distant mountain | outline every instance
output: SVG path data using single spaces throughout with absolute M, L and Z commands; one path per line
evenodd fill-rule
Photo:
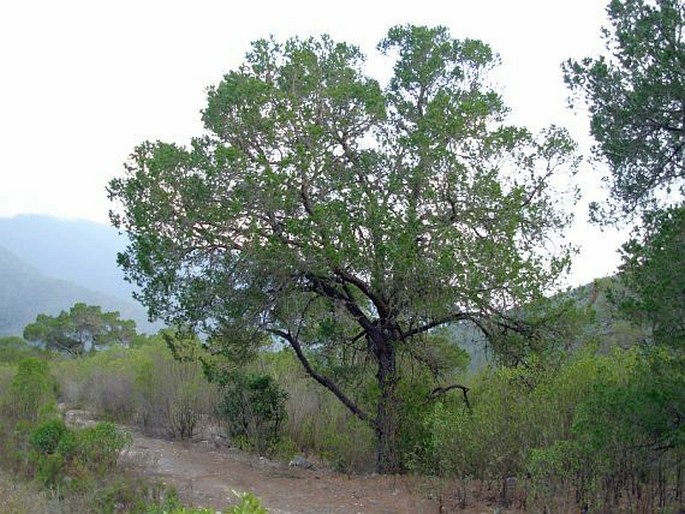
M 116 264 L 116 254 L 125 248 L 126 239 L 110 226 L 83 220 L 65 220 L 42 215 L 22 215 L 11 218 L 0 218 L 0 335 L 20 335 L 25 325 L 34 320 L 38 313 L 56 315 L 62 310 L 67 310 L 78 301 L 101 306 L 106 311 L 119 311 L 122 317 L 135 320 L 140 330 L 148 332 L 156 331 L 160 326 L 148 323 L 145 309 L 132 300 L 133 287 L 124 281 L 123 273 Z
M 47 277 L 0 245 L 0 319 L 0 336 L 11 335 L 21 335 L 25 326 L 34 320 L 39 313 L 56 315 L 63 310 L 68 310 L 76 301 L 101 306 L 104 311 L 119 311 L 123 319 L 135 319 L 139 330 L 149 332 L 156 330 L 147 320 L 146 312 L 141 306 L 104 293 L 90 290 L 67 281 Z
M 42 215 L 20 215 L 12 218 L 0 218 L 0 244 L 19 258 L 35 268 L 40 273 L 49 277 L 68 281 L 94 291 L 98 291 L 127 300 L 131 300 L 132 286 L 124 281 L 123 274 L 116 264 L 116 254 L 124 249 L 127 240 L 111 226 L 83 220 L 65 220 Z

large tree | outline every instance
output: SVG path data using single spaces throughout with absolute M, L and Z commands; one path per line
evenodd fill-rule
M 681 201 L 685 190 L 685 4 L 680 0 L 611 0 L 606 9 L 611 27 L 603 29 L 608 55 L 567 61 L 563 66 L 566 83 L 577 96 L 584 99 L 591 114 L 591 132 L 597 142 L 594 152 L 599 161 L 609 165 L 611 174 L 607 177 L 611 195 L 610 205 L 603 207 L 594 204 L 592 213 L 596 220 L 612 222 L 623 216 L 628 218 L 643 209 L 650 210 L 669 193 L 679 194 Z
M 34 322 L 26 326 L 24 330 L 24 338 L 29 341 L 44 343 L 48 349 L 62 352 L 77 356 L 82 355 L 92 350 L 115 344 L 129 345 L 136 334 L 135 321 L 121 319 L 118 311 L 102 312 L 101 307 L 76 302 L 68 311 L 63 311 L 57 316 L 39 314 Z
M 550 185 L 575 167 L 574 146 L 563 131 L 552 127 L 538 136 L 505 123 L 507 110 L 500 96 L 489 87 L 487 73 L 498 61 L 489 46 L 477 40 L 454 40 L 445 28 L 404 26 L 392 28 L 378 49 L 394 59 L 394 73 L 385 87 L 364 73 L 364 57 L 356 47 L 322 38 L 256 41 L 241 67 L 227 74 L 218 86 L 210 88 L 203 118 L 207 132 L 185 148 L 161 142 L 145 142 L 134 150 L 123 177 L 111 180 L 108 194 L 119 204 L 111 213 L 112 224 L 129 234 L 131 244 L 118 258 L 128 277 L 142 287 L 139 297 L 153 315 L 174 324 L 192 325 L 206 333 L 210 345 L 220 350 L 248 350 L 267 334 L 289 344 L 307 373 L 375 429 L 378 440 L 377 471 L 394 472 L 403 468 L 397 442 L 402 370 L 399 362 L 427 363 L 436 327 L 459 321 L 472 323 L 488 334 L 530 328 L 515 317 L 516 307 L 538 299 L 568 266 L 570 250 L 554 238 L 570 219 L 558 208 L 564 197 Z M 319 365 L 322 354 L 340 361 L 356 356 L 374 367 L 376 390 L 371 410 L 364 407 L 359 389 L 350 389 Z

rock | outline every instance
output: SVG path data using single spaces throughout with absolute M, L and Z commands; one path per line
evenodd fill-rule
M 295 467 L 303 469 L 311 469 L 315 466 L 310 462 L 302 456 L 295 456 L 289 463 L 289 467 Z

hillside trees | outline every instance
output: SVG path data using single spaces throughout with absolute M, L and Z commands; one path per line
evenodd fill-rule
M 550 242 L 570 220 L 558 207 L 564 196 L 551 186 L 557 175 L 565 176 L 575 167 L 574 146 L 564 131 L 553 127 L 538 135 L 505 123 L 507 110 L 499 95 L 488 86 L 487 73 L 498 61 L 489 46 L 477 40 L 454 40 L 444 27 L 393 27 L 378 48 L 394 60 L 394 73 L 386 87 L 364 74 L 364 57 L 355 46 L 322 38 L 256 41 L 241 68 L 228 73 L 218 86 L 210 88 L 203 118 L 207 132 L 185 147 L 159 142 L 144 142 L 134 150 L 123 177 L 111 180 L 108 191 L 117 206 L 111 213 L 112 224 L 129 235 L 131 243 L 118 260 L 129 278 L 142 287 L 139 297 L 153 315 L 175 325 L 192 326 L 208 335 L 208 347 L 238 356 L 263 341 L 264 333 L 290 345 L 307 374 L 329 390 L 356 416 L 373 426 L 378 440 L 377 471 L 396 472 L 403 468 L 397 440 L 402 401 L 399 389 L 406 372 L 398 362 L 430 367 L 440 357 L 431 344 L 433 329 L 457 321 L 472 323 L 487 335 L 514 331 L 530 333 L 531 327 L 518 318 L 516 307 L 539 298 L 568 267 L 570 249 Z M 362 402 L 363 391 L 318 364 L 334 358 L 338 370 L 352 364 L 372 367 L 375 384 L 372 402 Z
M 675 477 L 679 485 L 685 445 L 685 329 L 683 324 L 685 248 L 685 93 L 685 5 L 677 0 L 611 0 L 607 9 L 612 28 L 603 31 L 610 57 L 586 58 L 580 62 L 568 61 L 564 67 L 566 80 L 572 90 L 584 95 L 590 110 L 592 133 L 597 142 L 596 156 L 610 165 L 611 203 L 608 210 L 594 209 L 596 221 L 608 222 L 633 218 L 634 213 L 642 213 L 642 219 L 623 248 L 618 285 L 611 298 L 621 314 L 648 331 L 632 375 L 621 385 L 604 384 L 596 399 L 579 409 L 578 436 L 592 442 L 592 459 L 597 457 L 596 448 L 632 459 L 614 467 L 649 483 L 651 470 L 659 469 L 658 483 Z M 662 500 L 667 489 L 660 486 L 659 496 Z M 616 432 L 607 438 L 609 425 Z M 624 420 L 624 426 L 608 420 Z M 681 494 L 680 485 L 673 489 Z
M 97 347 L 107 346 L 116 343 L 126 345 L 130 344 L 136 333 L 134 321 L 120 319 L 118 311 L 103 312 L 99 306 L 93 306 L 82 303 L 76 303 L 68 311 L 63 311 L 55 317 L 44 314 L 39 314 L 34 322 L 26 326 L 24 330 L 24 338 L 28 341 L 45 343 L 46 348 L 75 355 L 81 355 Z
M 622 313 L 634 322 L 641 325 L 649 331 L 651 343 L 681 350 L 685 349 L 685 206 L 681 206 L 653 212 L 646 216 L 643 224 L 623 247 L 623 262 L 621 266 L 621 281 L 625 289 L 622 293 L 615 294 L 614 298 Z
M 575 61 L 571 59 L 564 64 L 564 79 L 572 91 L 585 100 L 591 114 L 591 131 L 597 143 L 593 151 L 599 160 L 608 163 L 611 171 L 609 178 L 611 200 L 608 210 L 594 205 L 593 214 L 596 220 L 614 221 L 623 216 L 630 218 L 636 212 L 653 208 L 666 192 L 685 193 L 685 72 L 685 41 L 684 37 L 685 5 L 679 0 L 611 0 L 608 5 L 607 11 L 611 27 L 602 31 L 609 55 Z

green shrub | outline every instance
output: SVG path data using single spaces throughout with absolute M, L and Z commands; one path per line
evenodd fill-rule
M 35 450 L 42 454 L 52 454 L 56 452 L 61 441 L 67 432 L 67 427 L 61 419 L 52 419 L 42 423 L 35 428 L 31 434 L 29 440 Z
M 238 505 L 234 506 L 229 510 L 229 514 L 267 514 L 267 510 L 261 506 L 261 502 L 254 494 L 249 492 L 243 493 L 237 493 L 233 492 L 240 500 Z
M 287 418 L 285 406 L 287 395 L 270 375 L 246 374 L 235 372 L 220 378 L 224 397 L 219 406 L 219 412 L 225 421 L 229 437 L 244 442 L 257 452 L 261 454 L 268 452 L 277 444 L 281 437 L 283 425 Z
M 135 395 L 137 402 L 137 417 L 145 432 L 183 438 L 191 438 L 203 417 L 215 413 L 218 400 L 217 387 L 206 379 L 201 364 L 193 360 L 180 361 L 176 360 L 167 346 L 160 340 L 154 340 L 131 354 L 135 370 Z
M 0 338 L 0 363 L 16 363 L 24 358 L 34 357 L 47 360 L 55 357 L 50 351 L 29 345 L 27 341 L 20 337 L 16 336 L 5 336 Z
M 53 366 L 54 372 L 59 382 L 63 400 L 73 406 L 78 406 L 90 410 L 102 419 L 124 423 L 129 423 L 134 417 L 136 406 L 133 388 L 134 374 L 130 351 L 125 348 L 114 347 L 104 351 L 93 352 L 82 358 L 69 360 L 57 363 Z
M 33 422 L 38 420 L 40 412 L 54 405 L 56 398 L 56 383 L 51 375 L 48 362 L 34 357 L 20 360 L 8 394 L 8 402 L 4 408 L 16 422 L 22 420 Z
M 101 422 L 93 427 L 85 428 L 78 432 L 77 443 L 77 455 L 80 461 L 84 463 L 87 467 L 98 475 L 101 475 L 111 470 L 116 464 L 120 451 L 130 445 L 132 441 L 131 435 L 117 428 L 114 424 L 107 422 Z

